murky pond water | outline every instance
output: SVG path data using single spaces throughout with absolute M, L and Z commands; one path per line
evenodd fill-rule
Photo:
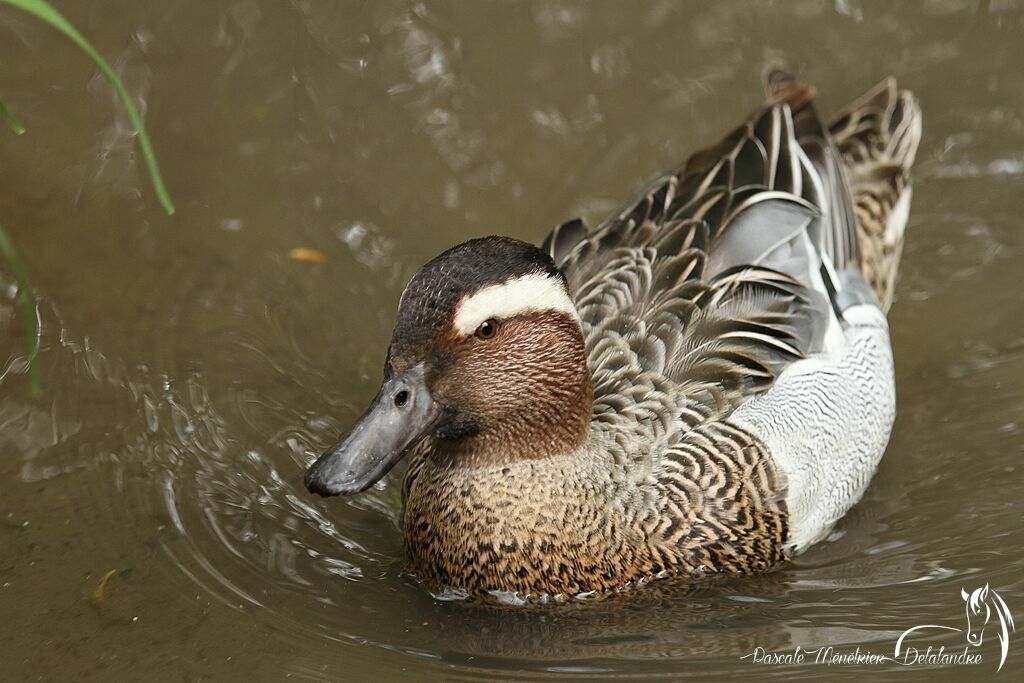
M 891 654 L 898 634 L 918 624 L 964 628 L 961 592 L 987 584 L 1023 616 L 1024 289 L 1024 2 L 885 2 L 363 3 L 151 1 L 58 4 L 118 67 L 145 116 L 179 213 L 165 217 L 147 183 L 128 126 L 104 81 L 70 43 L 25 15 L 0 7 L 0 94 L 30 128 L 21 138 L 0 129 L 0 220 L 19 244 L 41 297 L 43 398 L 29 395 L 11 271 L 0 269 L 0 678 L 25 679 L 429 678 L 830 677 L 842 672 L 923 679 L 992 676 L 1000 654 L 994 630 L 987 632 L 978 665 L 878 665 L 754 664 L 750 652 L 834 647 Z M 893 323 L 900 414 L 882 467 L 864 499 L 825 543 L 771 574 L 686 588 L 667 584 L 605 602 L 523 610 L 438 601 L 403 573 L 397 477 L 356 499 L 314 500 L 301 485 L 303 465 L 355 419 L 376 387 L 398 295 L 419 264 L 458 240 L 494 232 L 539 242 L 552 226 L 577 214 L 598 220 L 649 178 L 725 132 L 758 103 L 761 66 L 782 58 L 819 89 L 823 110 L 837 108 L 891 72 L 919 96 L 926 119 L 914 203 Z M 1020 675 L 1024 646 L 1011 637 L 1003 677 Z M 302 246 L 324 253 L 323 265 L 290 260 L 288 250 Z M 941 631 L 933 643 L 962 651 L 963 634 Z

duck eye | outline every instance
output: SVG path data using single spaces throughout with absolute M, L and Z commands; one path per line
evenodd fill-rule
M 474 334 L 481 339 L 490 339 L 496 334 L 498 327 L 498 322 L 494 319 L 489 319 L 481 323 Z

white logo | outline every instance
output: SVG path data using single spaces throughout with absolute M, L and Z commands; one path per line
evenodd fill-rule
M 1001 670 L 1009 650 L 1009 633 L 1016 630 L 1012 616 L 1004 600 L 986 584 L 984 587 L 975 589 L 969 594 L 961 587 L 961 596 L 965 602 L 967 628 L 963 629 L 931 624 L 916 626 L 907 630 L 897 640 L 894 653 L 896 658 L 900 657 L 904 639 L 910 634 L 921 629 L 940 629 L 958 632 L 965 631 L 968 646 L 978 647 L 982 646 L 985 629 L 992 619 L 993 612 L 998 619 L 999 630 L 996 635 L 1001 646 L 1001 655 L 997 672 Z
M 945 665 L 976 665 L 982 663 L 982 655 L 979 649 L 985 641 L 985 630 L 993 631 L 1000 647 L 1000 657 L 997 672 L 1001 671 L 1008 654 L 1010 633 L 1015 631 L 1013 618 L 1004 600 L 986 585 L 969 593 L 961 587 L 961 596 L 964 600 L 967 625 L 964 629 L 934 624 L 924 624 L 907 629 L 897 638 L 893 655 L 856 646 L 855 650 L 825 645 L 812 649 L 801 644 L 791 650 L 769 651 L 759 645 L 754 651 L 739 658 L 755 664 L 784 665 L 811 663 L 828 666 L 839 665 L 892 665 L 929 667 Z M 928 642 L 919 631 L 930 629 L 965 633 L 966 643 L 959 648 L 947 649 L 947 644 L 937 645 Z

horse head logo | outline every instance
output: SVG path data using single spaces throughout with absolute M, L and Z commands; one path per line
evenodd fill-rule
M 969 593 L 961 587 L 961 596 L 965 602 L 967 625 L 964 631 L 969 646 L 976 647 L 983 645 L 985 628 L 992 622 L 998 622 L 998 630 L 996 636 L 1000 644 L 1000 660 L 997 672 L 1001 669 L 1007 657 L 1009 646 L 1009 635 L 1015 628 L 1012 616 L 1006 604 L 1000 596 L 986 585 Z M 925 629 L 935 629 L 960 632 L 959 628 L 933 624 L 924 624 L 907 629 L 897 640 L 894 655 L 898 658 L 903 650 L 903 641 L 914 632 Z
M 967 621 L 967 626 L 965 630 L 968 644 L 976 647 L 982 644 L 985 629 L 994 614 L 998 619 L 999 630 L 996 634 L 1001 646 L 1000 670 L 1005 661 L 1009 645 L 1009 633 L 1015 629 L 1011 613 L 1002 598 L 986 584 L 985 586 L 974 590 L 969 594 L 961 587 L 961 596 L 965 602 L 965 609 Z

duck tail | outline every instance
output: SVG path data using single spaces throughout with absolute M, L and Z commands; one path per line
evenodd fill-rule
M 829 125 L 831 138 L 842 159 L 845 175 L 849 185 L 858 227 L 857 236 L 862 274 L 875 291 L 884 311 L 891 305 L 911 199 L 910 173 L 921 137 L 921 113 L 916 98 L 908 91 L 898 89 L 895 79 L 888 77 L 837 114 Z

